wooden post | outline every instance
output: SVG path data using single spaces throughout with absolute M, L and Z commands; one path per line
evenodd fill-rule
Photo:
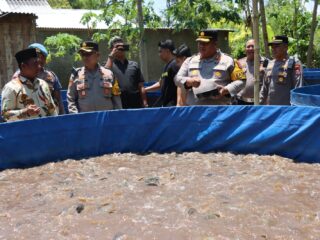
M 149 81 L 148 72 L 146 62 L 147 64 L 146 57 L 147 57 L 145 45 L 144 29 L 143 20 L 143 19 L 142 0 L 137 0 L 138 18 L 139 26 L 140 38 L 140 42 L 139 57 L 141 70 L 144 76 L 145 81 Z
M 314 0 L 314 5 L 312 21 L 311 26 L 311 30 L 309 43 L 307 55 L 307 67 L 311 68 L 312 66 L 312 61 L 314 38 L 316 28 L 318 23 L 317 20 L 317 8 L 319 3 L 318 0 Z
M 259 105 L 259 101 L 260 83 L 259 71 L 260 69 L 260 56 L 259 37 L 259 21 L 258 4 L 258 0 L 253 0 L 253 4 L 252 2 L 253 8 L 253 35 L 255 43 L 254 54 L 254 103 L 255 105 Z

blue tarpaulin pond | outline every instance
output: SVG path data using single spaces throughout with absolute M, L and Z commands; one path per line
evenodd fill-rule
M 57 161 L 70 158 L 79 159 L 111 153 L 141 153 L 156 152 L 160 153 L 175 152 L 189 152 L 196 151 L 204 153 L 218 151 L 240 153 L 274 154 L 305 162 L 320 162 L 320 142 L 318 141 L 320 133 L 320 111 L 317 107 L 245 106 L 196 106 L 189 107 L 151 108 L 147 109 L 106 111 L 68 115 L 7 123 L 0 124 L 0 168 L 29 167 L 52 161 Z

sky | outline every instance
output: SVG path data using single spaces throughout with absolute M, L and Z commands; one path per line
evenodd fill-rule
M 154 8 L 157 13 L 160 14 L 162 10 L 164 10 L 166 7 L 166 0 L 153 0 L 154 4 Z M 309 3 L 305 3 L 305 5 L 307 9 L 307 10 L 312 12 L 313 10 L 314 2 L 312 1 L 307 2 Z M 320 14 L 320 6 L 318 6 L 318 14 Z M 147 0 L 149 1 L 151 0 Z

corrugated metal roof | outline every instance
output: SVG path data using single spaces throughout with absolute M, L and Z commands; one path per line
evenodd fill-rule
M 45 28 L 52 29 L 87 29 L 87 26 L 82 24 L 80 21 L 84 14 L 90 12 L 98 15 L 102 13 L 102 11 L 98 10 L 71 9 L 52 9 L 49 11 L 44 11 L 36 13 L 38 17 L 37 22 L 37 27 L 40 28 L 47 29 Z M 103 22 L 98 22 L 95 29 L 108 29 L 108 26 Z M 114 19 L 123 22 L 119 16 Z
M 37 12 L 46 11 L 52 9 L 46 0 L 0 0 L 0 9 L 1 13 L 21 13 L 36 14 Z

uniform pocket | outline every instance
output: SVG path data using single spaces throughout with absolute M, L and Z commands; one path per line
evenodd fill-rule
M 189 66 L 188 70 L 189 72 L 189 76 L 192 77 L 198 77 L 200 76 L 200 72 L 201 68 L 200 69 L 199 63 L 190 63 Z
M 111 97 L 112 95 L 112 88 L 113 86 L 112 81 L 114 80 L 107 78 L 103 78 L 100 82 L 100 87 L 103 88 L 104 97 Z
M 287 73 L 284 71 L 280 72 L 279 71 L 276 81 L 276 83 L 282 85 L 286 85 L 287 83 Z
M 78 96 L 79 94 L 80 98 L 85 98 L 87 94 L 87 89 L 89 89 L 89 85 L 84 81 L 79 81 L 76 86 L 77 92 L 78 90 Z

